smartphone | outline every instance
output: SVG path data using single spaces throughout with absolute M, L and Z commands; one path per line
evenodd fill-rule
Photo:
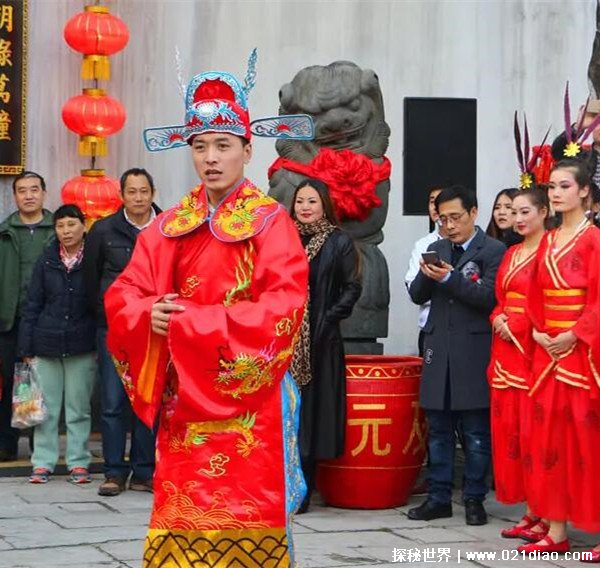
M 440 257 L 438 251 L 425 251 L 422 255 L 423 260 L 426 264 L 438 266 L 442 265 Z

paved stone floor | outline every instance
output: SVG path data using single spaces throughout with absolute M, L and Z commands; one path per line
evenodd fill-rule
M 66 482 L 66 477 L 56 476 L 46 485 L 29 485 L 25 477 L 0 479 L 0 568 L 101 568 L 139 568 L 143 543 L 151 502 L 150 494 L 127 492 L 117 497 L 105 498 L 96 495 L 100 477 L 96 475 L 93 484 L 86 486 L 74 486 Z M 317 497 L 309 513 L 297 517 L 294 530 L 298 564 L 302 568 L 354 567 L 367 568 L 398 565 L 394 560 L 394 550 L 397 559 L 410 557 L 412 565 L 429 565 L 433 562 L 454 565 L 460 564 L 491 567 L 511 566 L 518 562 L 531 566 L 582 566 L 576 561 L 511 560 L 516 542 L 499 538 L 499 529 L 518 517 L 521 511 L 518 507 L 505 507 L 496 503 L 492 495 L 487 504 L 491 523 L 482 527 L 469 527 L 464 524 L 464 509 L 455 502 L 453 518 L 437 520 L 429 523 L 410 521 L 406 516 L 407 506 L 396 509 L 377 511 L 342 510 L 320 506 Z M 600 540 L 600 535 L 584 535 L 574 530 L 572 534 L 576 552 L 584 550 Z M 467 553 L 496 551 L 497 559 L 483 558 L 467 560 Z M 412 505 L 421 499 L 413 498 Z

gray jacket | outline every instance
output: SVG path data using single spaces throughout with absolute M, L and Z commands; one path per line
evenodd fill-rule
M 431 310 L 424 329 L 424 362 L 420 396 L 422 405 L 425 409 L 438 410 L 469 410 L 489 407 L 489 393 L 486 373 L 489 362 L 491 343 L 491 328 L 489 316 L 495 305 L 495 278 L 506 248 L 502 243 L 488 236 L 479 227 L 477 233 L 446 282 L 438 283 L 420 272 L 410 286 L 409 293 L 414 303 L 421 304 L 431 300 Z M 443 239 L 431 244 L 427 250 L 437 250 L 442 260 L 451 263 L 452 245 L 448 239 Z M 450 384 L 450 408 L 445 408 L 446 388 Z

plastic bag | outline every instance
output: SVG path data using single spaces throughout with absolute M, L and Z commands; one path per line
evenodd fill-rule
M 43 394 L 37 378 L 37 373 L 35 365 L 24 363 L 15 363 L 12 405 L 12 418 L 11 423 L 12 427 L 22 429 L 39 425 L 47 419 L 48 413 L 46 405 L 43 398 Z

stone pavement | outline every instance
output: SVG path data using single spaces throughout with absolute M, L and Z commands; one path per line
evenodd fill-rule
M 0 478 L 0 568 L 138 568 L 151 504 L 151 495 L 129 491 L 117 497 L 105 498 L 97 495 L 100 476 L 96 475 L 93 483 L 85 487 L 68 484 L 65 477 L 56 476 L 46 485 L 29 485 L 26 478 Z M 410 554 L 413 566 L 424 566 L 441 560 L 443 564 L 498 567 L 515 565 L 516 560 L 501 560 L 502 549 L 506 558 L 511 558 L 517 542 L 498 538 L 499 529 L 520 516 L 520 508 L 500 506 L 491 497 L 487 504 L 491 523 L 482 527 L 469 527 L 464 524 L 464 509 L 455 502 L 453 519 L 441 519 L 428 523 L 407 520 L 407 506 L 396 509 L 377 511 L 342 510 L 320 506 L 317 497 L 309 513 L 297 517 L 294 530 L 298 564 L 302 568 L 354 567 L 367 568 L 398 566 L 394 559 L 394 548 L 397 556 Z M 600 539 L 600 535 L 592 536 L 573 531 L 576 552 L 587 549 Z M 559 561 L 520 560 L 516 561 L 532 568 L 539 566 L 582 566 L 577 561 Z M 497 552 L 498 560 L 481 558 L 468 561 L 465 553 L 479 551 Z M 420 498 L 412 498 L 411 504 L 419 503 Z M 449 548 L 449 561 L 444 553 Z

